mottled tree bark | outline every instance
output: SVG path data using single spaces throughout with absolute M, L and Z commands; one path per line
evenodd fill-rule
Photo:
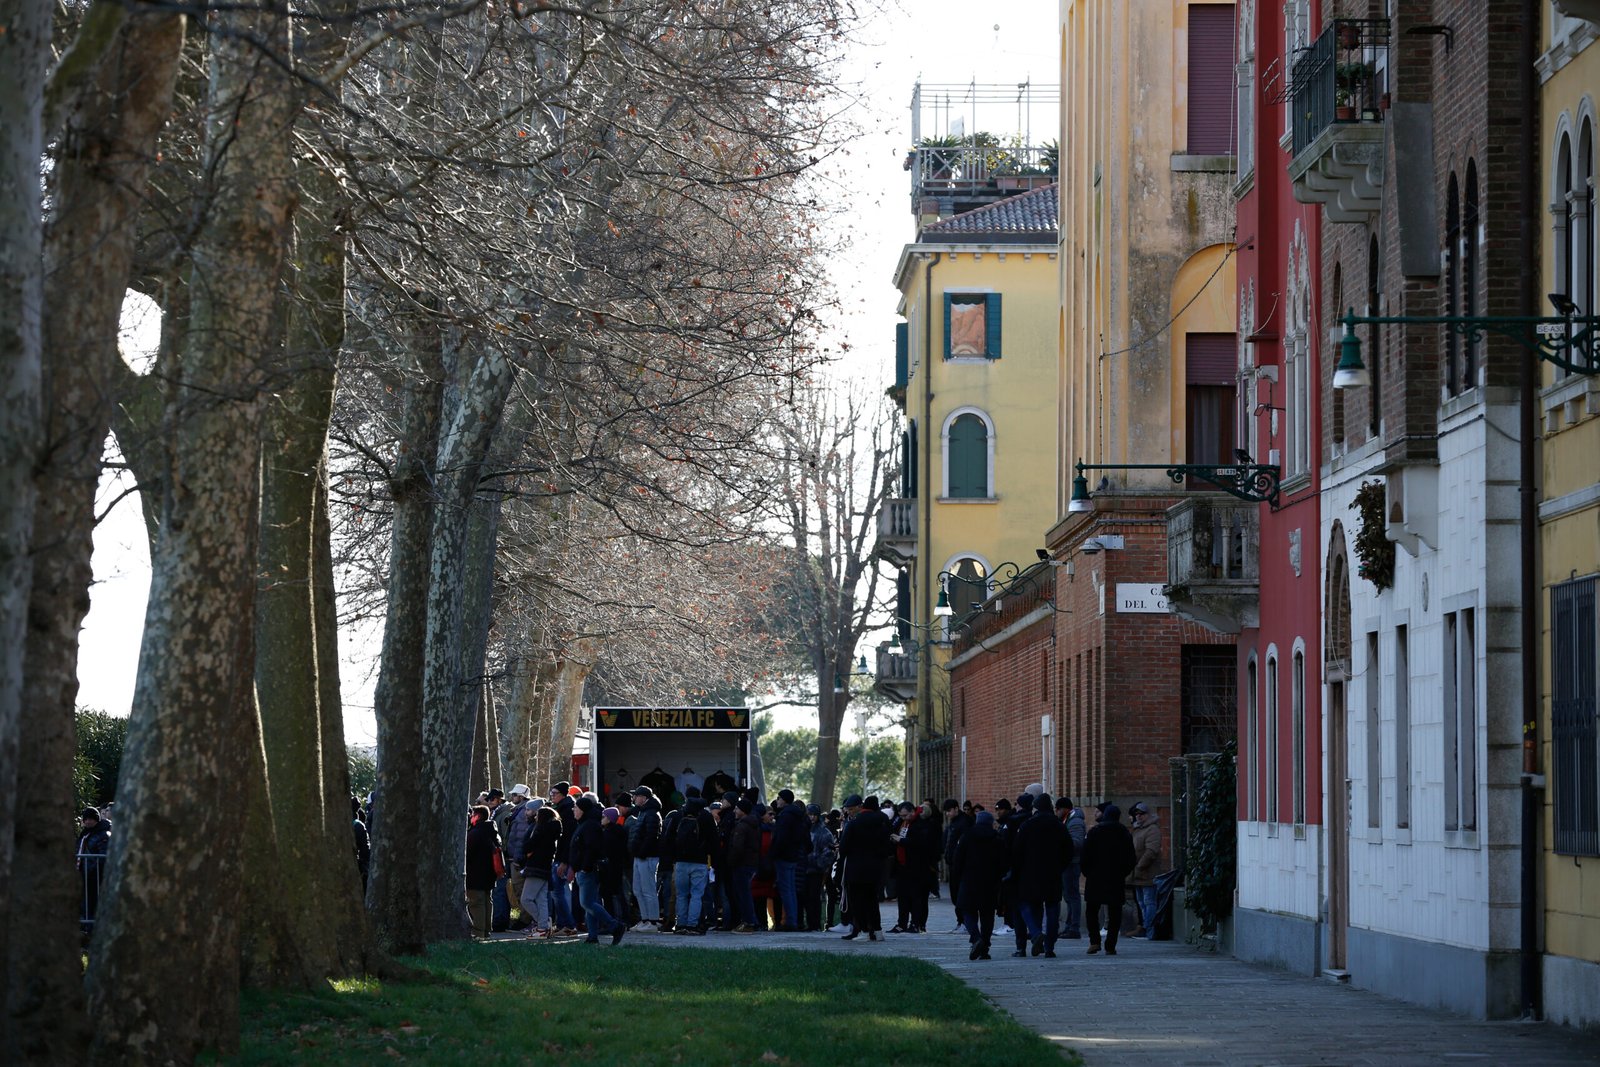
M 41 434 L 41 368 L 43 281 L 41 200 L 38 194 L 38 163 L 43 145 L 44 74 L 50 58 L 50 5 L 39 0 L 0 0 L 0 134 L 0 499 L 6 503 L 0 509 L 0 958 L 9 957 L 8 930 L 14 898 L 12 825 L 16 812 L 19 717 L 23 702 L 23 655 L 33 568 L 29 547 L 36 493 L 34 479 Z M 0 1050 L 15 1052 L 21 1034 L 14 1033 L 8 1016 Z M 6 1002 L 12 982 L 23 979 L 8 968 L 0 980 L 0 1005 Z
M 193 245 L 188 332 L 171 388 L 160 538 L 156 544 L 138 679 L 119 789 L 119 833 L 88 978 L 96 1063 L 189 1062 L 201 1049 L 237 1046 L 240 957 L 240 867 L 250 856 L 239 805 L 247 803 L 259 752 L 259 721 L 254 698 L 254 636 L 261 431 L 260 377 L 271 342 L 294 201 L 290 157 L 293 100 L 273 54 L 287 47 L 287 20 L 281 8 L 213 13 L 205 151 L 214 193 Z
M 136 217 L 150 172 L 157 135 L 169 117 L 183 32 L 181 16 L 141 13 L 124 23 L 65 116 L 50 188 L 52 211 L 46 238 L 45 329 L 46 432 L 38 475 L 41 502 L 33 522 L 34 572 L 26 655 L 25 699 L 30 710 L 19 735 L 30 758 L 18 770 L 18 784 L 27 796 L 53 796 L 70 776 L 76 744 L 74 726 L 79 631 L 89 606 L 95 492 L 122 364 L 117 347 L 120 312 L 132 267 Z M 24 1043 L 8 1047 L 22 1056 L 61 1063 L 80 1060 L 87 1037 L 77 940 L 79 887 L 76 872 L 61 861 L 72 850 L 72 825 L 58 819 L 25 819 L 15 824 L 14 892 L 30 906 L 11 923 L 5 970 L 17 977 L 6 1000 L 7 1030 Z
M 378 770 L 367 903 L 383 948 L 402 954 L 419 954 L 430 939 L 425 921 L 424 890 L 419 878 L 419 821 L 421 813 L 423 672 L 434 507 L 432 487 L 443 387 L 441 340 L 436 322 L 422 321 L 410 347 L 415 363 L 405 375 L 405 398 L 398 452 L 391 473 L 390 488 L 393 510 L 386 615 L 375 701 Z

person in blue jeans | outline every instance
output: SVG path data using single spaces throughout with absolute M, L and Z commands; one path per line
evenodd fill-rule
M 1157 895 L 1154 881 L 1160 870 L 1161 850 L 1161 834 L 1158 817 L 1142 802 L 1135 802 L 1130 809 L 1133 825 L 1132 834 L 1136 863 L 1130 882 L 1133 887 L 1145 938 L 1154 941 L 1156 934 Z
M 1041 793 L 1035 800 L 1032 814 L 1015 823 L 1010 835 L 1012 886 L 1027 939 L 1031 940 L 1032 955 L 1054 958 L 1058 931 L 1062 871 L 1075 855 L 1066 827 L 1055 817 L 1048 794 Z M 1013 956 L 1022 957 L 1025 953 L 1021 937 Z
M 1061 936 L 1070 939 L 1081 939 L 1083 904 L 1081 890 L 1081 867 L 1078 857 L 1083 847 L 1087 829 L 1083 812 L 1073 804 L 1072 798 L 1062 797 L 1055 802 L 1055 814 L 1063 824 L 1074 847 L 1073 860 L 1062 869 L 1062 897 L 1065 907 L 1064 927 Z
M 809 822 L 803 808 L 796 802 L 793 790 L 781 789 L 774 800 L 775 822 L 771 850 L 774 859 L 775 887 L 782 909 L 780 931 L 793 932 L 798 930 L 799 906 L 797 878 L 800 866 L 811 849 Z
M 597 943 L 602 933 L 610 933 L 613 945 L 620 943 L 627 929 L 626 924 L 608 912 L 602 901 L 601 866 L 605 859 L 605 843 L 602 825 L 602 811 L 597 797 L 586 792 L 577 799 L 576 808 L 579 817 L 569 852 L 569 864 L 575 869 L 580 903 L 585 913 L 588 943 Z
M 701 910 L 708 879 L 709 862 L 716 835 L 715 824 L 697 787 L 691 786 L 685 792 L 685 803 L 674 827 L 671 846 L 676 856 L 676 863 L 674 872 L 677 916 L 676 932 L 687 935 L 700 935 L 705 932 L 700 927 Z

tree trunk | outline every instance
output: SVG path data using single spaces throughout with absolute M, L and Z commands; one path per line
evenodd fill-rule
M 400 444 L 391 479 L 393 510 L 386 617 L 375 698 L 378 771 L 367 903 L 382 943 L 390 952 L 420 954 L 429 939 L 425 925 L 418 828 L 422 804 L 420 784 L 424 770 L 422 735 L 423 673 L 434 504 L 432 486 L 443 386 L 441 342 L 436 322 L 425 322 L 411 345 L 417 362 L 408 374 Z
M 549 714 L 551 733 L 549 755 L 551 780 L 567 778 L 571 768 L 571 759 L 578 723 L 584 685 L 595 664 L 600 646 L 598 639 L 586 637 L 573 640 L 564 651 L 557 668 Z
M 33 570 L 29 546 L 36 490 L 34 479 L 42 439 L 41 378 L 43 279 L 41 199 L 38 194 L 38 168 L 43 146 L 44 75 L 50 58 L 51 6 L 38 0 L 0 0 L 0 107 L 0 499 L 6 502 L 0 513 L 0 957 L 9 961 L 9 930 L 14 891 L 12 826 L 16 814 L 20 714 L 24 698 L 24 652 Z M 14 1030 L 8 1011 L 0 1050 L 18 1054 L 24 1031 Z M 0 1004 L 7 1004 L 11 984 L 25 978 L 8 967 L 0 982 Z M 22 896 L 30 913 L 35 902 Z
M 464 809 L 471 798 L 469 775 L 473 727 L 471 694 L 481 671 L 467 670 L 465 602 L 469 567 L 466 552 L 469 518 L 484 458 L 488 455 L 513 380 L 512 367 L 502 354 L 490 349 L 476 356 L 464 381 L 447 429 L 441 433 L 436 470 L 437 502 L 434 513 L 427 609 L 427 635 L 424 661 L 422 738 L 426 772 L 411 784 L 421 793 L 422 809 L 413 846 L 420 860 L 419 878 L 426 903 L 425 920 L 429 941 L 465 937 L 468 931 L 464 901 L 465 828 Z
M 499 522 L 500 500 L 498 494 L 480 497 L 471 503 L 464 553 L 462 620 L 462 693 L 470 714 L 476 724 L 473 752 L 473 772 L 467 783 L 470 792 L 480 779 L 487 789 L 506 787 L 503 776 L 494 710 L 489 700 L 485 666 L 493 603 L 493 580 Z
M 170 451 L 136 691 L 119 788 L 119 833 L 88 980 L 97 1062 L 187 1062 L 203 1049 L 237 1047 L 240 928 L 241 863 L 249 856 L 240 805 L 248 802 L 261 737 L 254 697 L 254 634 L 260 461 L 262 342 L 272 337 L 293 204 L 290 160 L 291 94 L 273 55 L 287 48 L 287 22 L 281 11 L 248 10 L 214 16 L 207 115 L 208 171 L 218 183 L 194 245 L 189 329 L 173 388 Z
M 126 23 L 64 127 L 51 182 L 52 217 L 46 239 L 45 362 L 48 448 L 39 469 L 40 505 L 33 520 L 34 572 L 26 650 L 25 701 L 31 712 L 22 724 L 21 741 L 29 759 L 18 768 L 18 785 L 24 796 L 54 796 L 70 774 L 76 746 L 74 723 L 79 633 L 89 606 L 95 494 L 116 386 L 126 368 L 117 351 L 120 312 L 132 267 L 135 225 L 158 133 L 168 118 L 184 32 L 181 16 L 142 14 Z M 17 822 L 11 888 L 30 908 L 11 923 L 5 970 L 16 978 L 7 1000 L 7 1030 L 27 1042 L 22 1057 L 56 1062 L 80 1062 L 87 1037 L 78 944 L 79 875 L 61 860 L 73 847 L 72 827 L 64 820 L 31 818 Z
M 835 678 L 849 676 L 831 668 L 823 668 L 817 675 L 819 726 L 817 752 L 811 802 L 826 808 L 833 806 L 839 771 L 840 730 L 850 698 L 848 692 L 840 694 L 834 692 Z

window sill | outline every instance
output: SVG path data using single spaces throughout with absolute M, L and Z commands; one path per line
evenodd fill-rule
M 1293 827 L 1295 840 L 1303 841 L 1306 837 L 1306 825 L 1303 823 L 1296 823 Z
M 1476 850 L 1480 848 L 1479 836 L 1476 830 L 1445 830 L 1443 836 L 1443 844 L 1447 848 L 1470 850 Z
M 1215 155 L 1180 153 L 1172 153 L 1171 158 L 1171 170 L 1176 173 L 1233 173 L 1237 168 L 1237 157 L 1231 154 L 1223 155 Z
M 1395 839 L 1395 843 L 1399 845 L 1408 846 L 1412 845 L 1412 834 L 1409 827 L 1401 827 L 1396 829 Z
M 1366 840 L 1368 844 L 1377 845 L 1381 845 L 1383 841 L 1382 827 L 1368 826 L 1366 833 Z
M 1232 195 L 1235 201 L 1242 199 L 1253 190 L 1255 183 L 1255 171 L 1253 165 L 1250 170 L 1241 175 L 1237 183 L 1232 190 Z
M 945 357 L 945 363 L 955 365 L 986 365 L 997 361 L 1001 357 L 961 356 Z
M 940 496 L 936 498 L 936 502 L 942 504 L 967 505 L 984 505 L 997 504 L 1000 500 L 999 496 L 979 497 L 968 497 L 970 498 Z

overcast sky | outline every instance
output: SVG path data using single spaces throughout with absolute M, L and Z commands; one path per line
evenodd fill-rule
M 910 105 L 914 83 L 1015 85 L 1030 79 L 1037 86 L 1056 84 L 1057 4 L 1035 0 L 999 0 L 979 9 L 968 0 L 916 0 L 891 6 L 849 53 L 842 76 L 851 87 L 851 116 L 864 133 L 827 167 L 825 185 L 848 209 L 842 222 L 849 236 L 848 252 L 834 259 L 829 270 L 842 304 L 830 349 L 838 356 L 831 373 L 882 389 L 893 374 L 893 328 L 897 295 L 891 276 L 901 248 L 912 237 L 909 178 L 901 163 L 911 143 Z M 91 609 L 83 632 L 79 665 L 79 705 L 126 715 L 131 704 L 149 577 L 148 555 L 137 499 L 131 495 L 118 501 L 96 531 Z M 372 744 L 375 734 L 371 708 L 377 635 L 341 632 L 342 674 L 347 738 L 353 743 Z M 968 126 L 1009 135 L 1019 123 L 1016 106 L 987 105 L 974 119 L 957 98 L 940 121 L 963 115 Z M 1032 112 L 1021 116 L 1036 144 L 1056 136 L 1053 94 L 1036 92 Z M 124 489 L 109 478 L 103 485 L 99 507 L 106 510 Z M 151 316 L 132 308 L 125 325 L 147 335 Z M 775 712 L 780 728 L 802 724 L 806 711 Z

